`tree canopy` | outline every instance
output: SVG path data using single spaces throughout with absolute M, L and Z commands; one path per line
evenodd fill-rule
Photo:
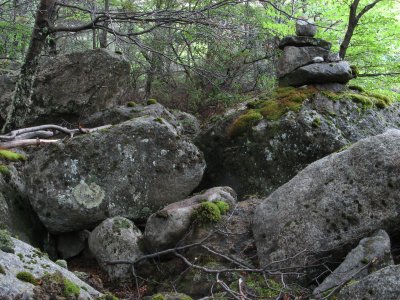
M 31 35 L 33 28 L 38 28 L 37 17 L 42 16 L 45 23 L 38 33 L 44 39 L 43 48 L 37 49 L 41 56 L 54 55 L 102 47 L 121 53 L 131 62 L 133 82 L 133 97 L 139 99 L 156 98 L 178 108 L 207 114 L 207 110 L 225 106 L 241 100 L 246 94 L 269 90 L 275 86 L 275 65 L 280 52 L 276 47 L 282 36 L 294 34 L 294 20 L 304 17 L 315 22 L 319 26 L 317 36 L 332 42 L 334 51 L 338 52 L 359 69 L 359 76 L 355 81 L 360 85 L 397 96 L 400 89 L 400 43 L 398 36 L 400 29 L 400 2 L 393 0 L 327 0 L 322 6 L 320 1 L 284 0 L 234 0 L 206 1 L 184 0 L 177 1 L 165 0 L 143 0 L 139 1 L 119 0 L 52 1 L 2 0 L 0 4 L 0 64 L 3 69 L 17 63 L 27 62 L 35 39 Z M 41 12 L 40 7 L 48 13 L 45 17 Z

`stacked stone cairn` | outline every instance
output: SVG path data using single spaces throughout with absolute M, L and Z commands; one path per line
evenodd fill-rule
M 313 84 L 344 84 L 354 77 L 349 62 L 341 60 L 338 54 L 330 52 L 331 44 L 323 39 L 315 38 L 317 28 L 314 23 L 301 19 L 296 22 L 296 36 L 289 36 L 285 37 L 280 41 L 279 48 L 283 50 L 283 54 L 278 62 L 277 71 L 280 86 L 299 86 Z

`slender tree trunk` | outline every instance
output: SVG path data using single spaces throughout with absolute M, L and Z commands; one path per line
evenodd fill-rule
M 2 129 L 2 132 L 11 127 L 22 127 L 30 110 L 31 104 L 31 99 L 32 87 L 36 74 L 39 61 L 40 55 L 46 43 L 46 39 L 50 32 L 50 22 L 56 0 L 41 0 L 38 6 L 35 21 L 34 28 L 32 32 L 30 43 L 15 89 L 11 103 L 8 108 L 8 111 L 6 121 Z
M 102 30 L 99 37 L 100 47 L 101 48 L 106 48 L 107 46 L 107 32 L 106 30 Z M 108 16 L 109 10 L 109 0 L 105 0 L 104 2 L 104 6 L 105 12 Z M 104 24 L 105 27 L 108 27 L 109 25 L 109 21 L 105 21 Z

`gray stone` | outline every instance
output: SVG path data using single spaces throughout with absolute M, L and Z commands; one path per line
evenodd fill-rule
M 400 130 L 392 129 L 383 134 L 367 138 L 352 145 L 346 150 L 328 156 L 311 164 L 299 173 L 291 180 L 276 190 L 256 208 L 253 220 L 253 231 L 257 246 L 258 257 L 262 266 L 266 266 L 275 260 L 286 259 L 274 266 L 278 267 L 309 266 L 323 259 L 329 259 L 329 253 L 338 260 L 343 252 L 349 247 L 354 247 L 354 243 L 361 237 L 367 236 L 379 229 L 385 229 L 390 235 L 399 225 L 399 217 L 398 202 L 400 175 L 398 171 L 400 166 Z
M 243 135 L 232 138 L 227 134 L 230 126 L 239 115 L 243 113 L 243 109 L 232 110 L 204 128 L 196 143 L 205 155 L 207 163 L 207 167 L 201 188 L 207 188 L 215 186 L 230 186 L 234 187 L 240 198 L 246 195 L 266 196 L 288 181 L 309 164 L 348 145 L 368 136 L 380 134 L 389 128 L 399 127 L 400 121 L 400 103 L 396 103 L 383 109 L 364 109 L 344 96 L 337 95 L 340 101 L 332 101 L 322 93 L 317 93 L 304 102 L 300 112 L 289 112 L 276 121 L 263 120 L 251 128 Z M 334 84 L 328 86 L 324 85 L 324 89 L 344 89 L 343 85 Z
M 47 232 L 34 211 L 25 192 L 25 184 L 20 171 L 22 167 L 23 163 L 9 163 L 8 168 L 9 172 L 6 174 L 0 174 L 0 228 L 8 229 L 7 230 L 22 240 L 37 247 L 41 247 L 47 235 Z
M 317 27 L 316 26 L 313 22 L 305 20 L 297 20 L 296 23 L 296 35 L 299 36 L 303 36 L 314 37 L 317 31 Z
M 60 260 L 56 260 L 55 263 L 61 267 L 67 269 L 68 269 L 68 264 L 66 260 L 64 260 L 58 259 Z
M 125 101 L 125 95 L 128 90 L 130 79 L 130 65 L 122 56 L 113 52 L 103 49 L 99 49 L 80 52 L 74 52 L 74 53 L 47 58 L 40 63 L 37 75 L 33 84 L 32 99 L 34 105 L 32 107 L 28 117 L 27 124 L 44 122 L 49 123 L 54 122 L 59 123 L 66 120 L 71 122 L 105 108 L 114 106 Z M 0 113 L 5 120 L 6 109 L 3 109 Z
M 371 274 L 358 282 L 352 283 L 342 289 L 337 298 L 341 300 L 371 300 L 380 299 L 391 300 L 395 300 L 399 299 L 400 289 L 400 264 L 395 266 L 389 266 Z
M 90 232 L 86 230 L 81 231 L 63 234 L 57 236 L 57 250 L 61 258 L 68 259 L 78 255 L 84 250 L 86 246 L 86 242 L 89 236 Z
M 6 274 L 0 274 L 0 299 L 32 299 L 35 287 L 33 284 L 22 281 L 16 278 L 16 275 L 20 272 L 28 272 L 38 279 L 48 273 L 52 274 L 59 271 L 63 276 L 80 287 L 80 299 L 94 299 L 102 295 L 102 294 L 76 277 L 73 273 L 51 261 L 48 257 L 37 249 L 23 242 L 16 239 L 12 239 L 15 245 L 15 254 L 7 253 L 0 251 L 0 266 L 2 266 Z
M 27 186 L 31 203 L 43 223 L 51 232 L 58 233 L 89 229 L 110 216 L 123 216 L 133 219 L 143 220 L 164 206 L 185 198 L 196 188 L 202 177 L 205 167 L 203 155 L 190 141 L 183 136 L 165 119 L 146 116 L 133 119 L 107 129 L 90 134 L 79 136 L 61 143 L 51 145 L 38 150 L 27 164 L 26 172 Z
M 318 56 L 323 56 L 328 55 L 329 51 L 323 48 L 317 47 L 300 47 L 288 46 L 284 48 L 283 54 L 279 59 L 277 67 L 277 74 L 279 78 L 284 76 L 289 73 L 299 68 L 307 65 L 313 63 L 313 59 Z
M 142 234 L 138 228 L 128 219 L 121 217 L 116 217 L 107 219 L 97 226 L 90 235 L 89 240 L 89 246 L 90 250 L 94 255 L 100 266 L 107 271 L 108 275 L 111 280 L 128 280 L 132 278 L 131 266 L 126 264 L 112 265 L 106 263 L 110 261 L 121 260 L 126 260 L 133 261 L 142 255 L 142 251 L 141 251 L 138 243 L 142 236 Z
M 298 68 L 292 72 L 288 74 L 283 77 L 279 78 L 279 86 L 300 86 L 310 84 L 340 83 L 345 84 L 354 77 L 349 63 L 345 61 L 341 61 L 336 63 L 315 63 L 311 64 Z
M 198 207 L 201 202 L 206 201 L 214 202 L 217 201 L 224 201 L 228 203 L 231 208 L 235 206 L 237 199 L 236 194 L 230 187 L 216 187 L 182 201 L 170 204 L 161 210 L 151 215 L 146 224 L 144 235 L 144 242 L 148 251 L 150 252 L 154 252 L 173 247 L 187 234 L 192 223 L 192 216 L 194 209 Z
M 332 44 L 322 39 L 304 36 L 288 36 L 283 38 L 280 42 L 278 48 L 283 49 L 288 46 L 303 47 L 310 46 L 319 47 L 323 48 L 330 51 L 331 45 Z
M 357 247 L 352 250 L 346 257 L 342 264 L 337 268 L 313 291 L 313 295 L 322 295 L 322 293 L 332 288 L 340 286 L 351 280 L 358 280 L 367 276 L 372 272 L 394 264 L 391 254 L 391 245 L 389 236 L 384 230 L 380 230 L 370 237 L 362 239 Z

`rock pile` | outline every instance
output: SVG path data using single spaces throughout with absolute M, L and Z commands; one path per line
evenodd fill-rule
M 282 39 L 279 46 L 284 52 L 278 63 L 277 72 L 280 86 L 299 86 L 309 84 L 339 83 L 344 84 L 354 77 L 350 65 L 347 61 L 343 61 L 337 54 L 330 52 L 331 44 L 323 39 L 315 38 L 316 31 L 316 25 L 307 21 L 299 20 L 296 24 L 296 36 L 288 36 Z

